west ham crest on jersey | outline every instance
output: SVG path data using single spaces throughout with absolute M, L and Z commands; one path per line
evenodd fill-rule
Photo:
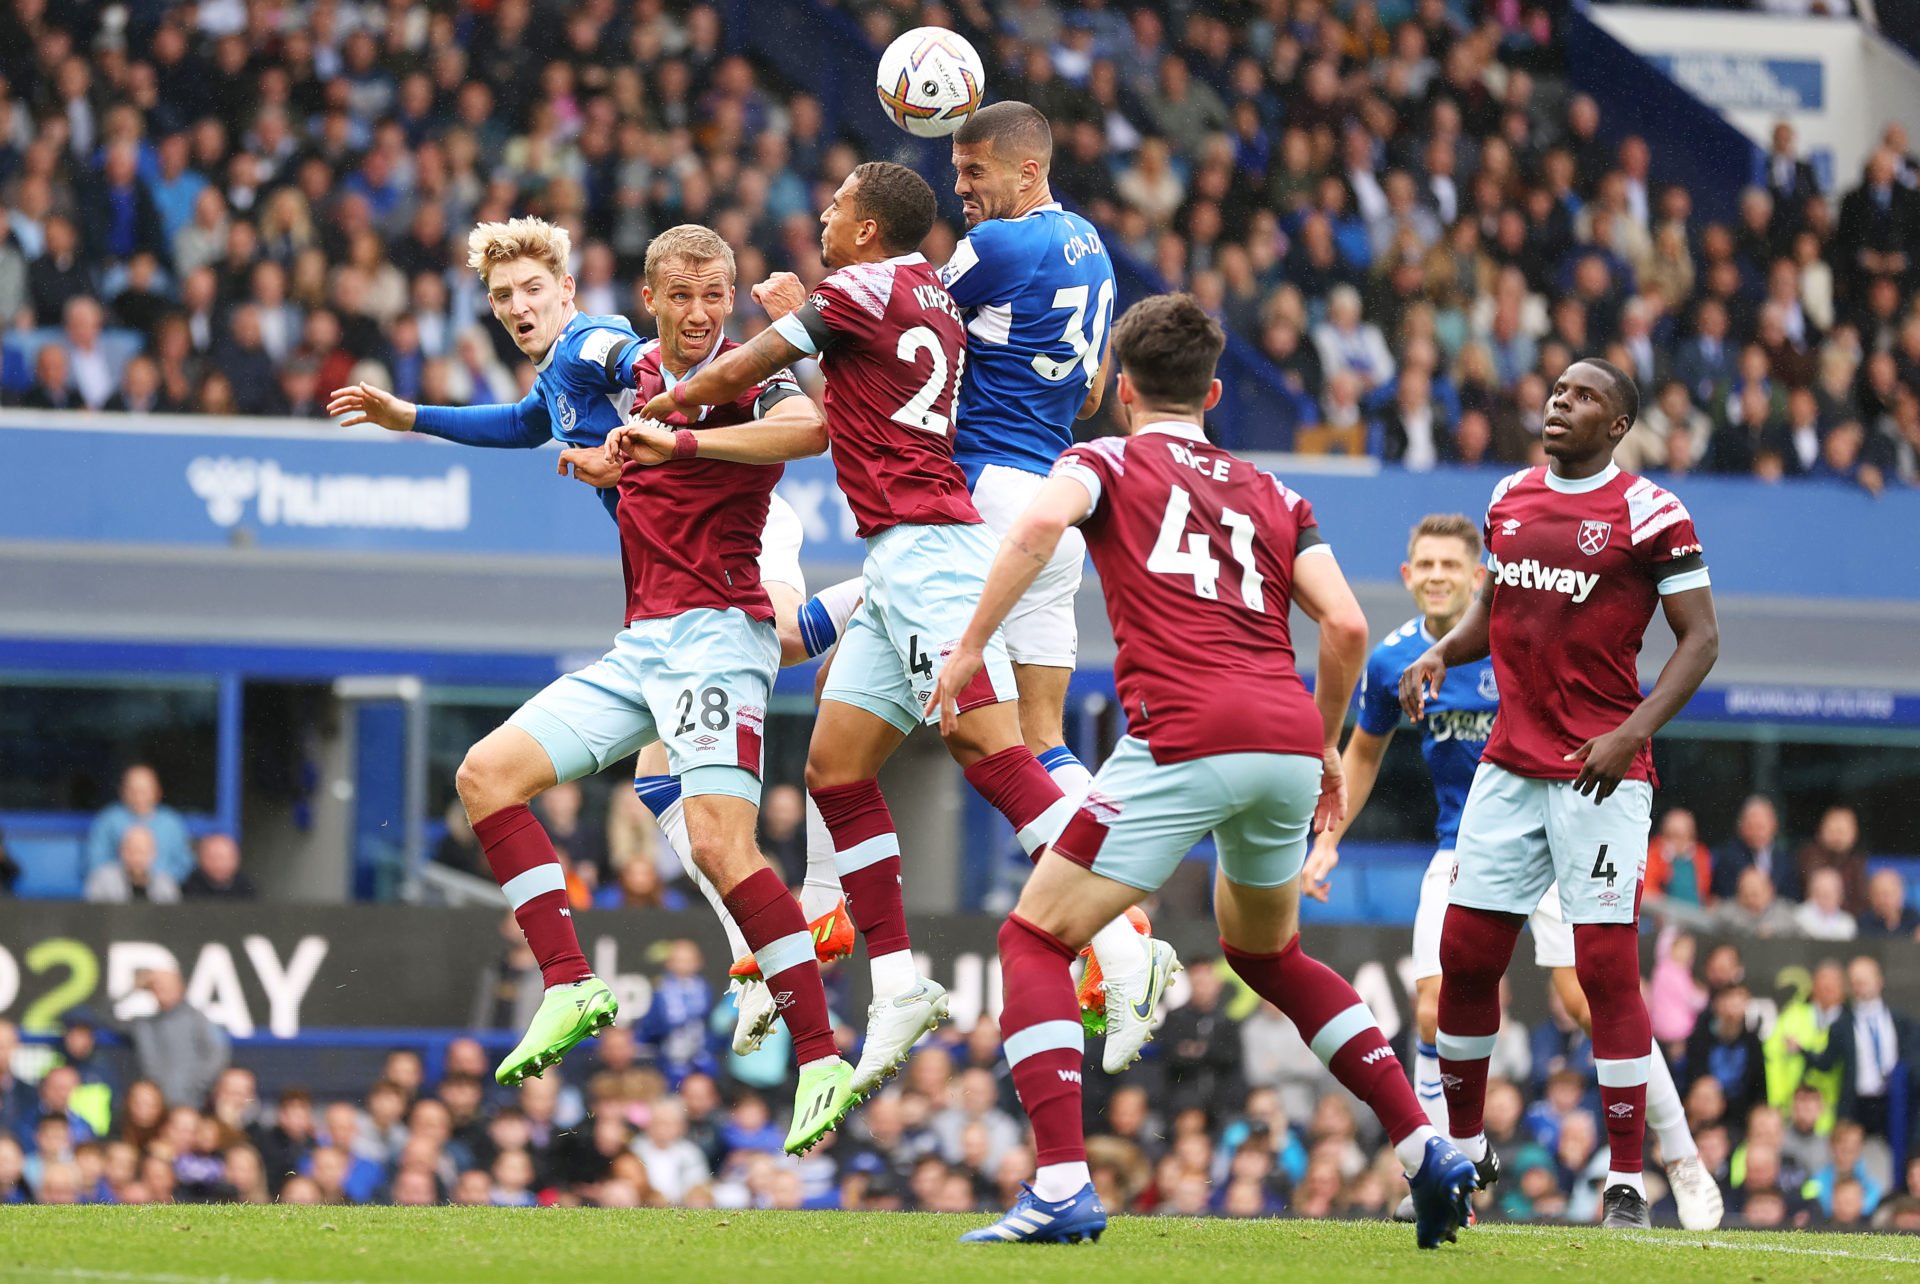
M 1610 541 L 1611 522 L 1588 519 L 1582 521 L 1577 536 L 1577 545 L 1582 552 L 1588 555 L 1595 555 L 1604 550 Z

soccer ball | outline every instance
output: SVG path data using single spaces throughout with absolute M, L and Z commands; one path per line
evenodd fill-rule
M 884 109 L 896 125 L 917 137 L 936 138 L 951 135 L 981 106 L 984 88 L 984 67 L 978 54 L 966 39 L 954 32 L 938 27 L 920 27 L 904 33 L 892 42 L 879 59 L 875 90 Z

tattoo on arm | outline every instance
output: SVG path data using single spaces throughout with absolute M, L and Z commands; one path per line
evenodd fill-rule
M 717 360 L 694 381 L 698 386 L 690 389 L 689 396 L 709 405 L 721 404 L 808 355 L 792 345 L 790 341 L 769 326 L 746 344 L 732 350 Z

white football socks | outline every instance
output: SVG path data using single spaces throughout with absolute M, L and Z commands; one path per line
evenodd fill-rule
M 1110 984 L 1131 980 L 1146 969 L 1149 962 L 1147 938 L 1141 936 L 1124 913 L 1097 931 L 1092 939 L 1091 944 L 1105 981 Z
M 898 950 L 887 954 L 875 956 L 870 959 L 873 999 L 877 1002 L 898 998 L 914 988 L 920 980 L 911 950 Z
M 1071 1198 L 1091 1182 L 1089 1166 L 1085 1161 L 1041 1165 L 1037 1170 L 1033 1188 L 1036 1196 L 1043 1201 L 1057 1203 Z
M 1422 1125 L 1394 1145 L 1395 1152 L 1408 1176 L 1417 1175 L 1424 1163 L 1427 1142 L 1440 1135 L 1432 1125 Z
M 1653 1133 L 1659 1144 L 1663 1163 L 1668 1164 L 1697 1155 L 1698 1151 L 1687 1122 L 1684 1107 L 1671 1073 L 1663 1055 L 1656 1047 L 1652 1055 L 1646 1090 L 1646 1118 L 1648 1130 Z
M 799 899 L 803 914 L 810 923 L 833 908 L 842 898 L 833 839 L 810 794 L 806 800 L 807 861 Z
M 677 798 L 658 813 L 657 822 L 686 873 L 714 910 L 725 932 L 730 953 L 729 963 L 752 952 L 739 928 L 726 907 L 723 896 L 693 861 L 685 823 L 683 801 Z

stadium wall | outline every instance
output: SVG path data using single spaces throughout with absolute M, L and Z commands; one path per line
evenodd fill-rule
M 1761 152 L 1769 145 L 1774 124 L 1783 118 L 1794 125 L 1802 153 L 1830 194 L 1853 187 L 1888 121 L 1899 120 L 1912 135 L 1920 135 L 1920 63 L 1866 25 L 1850 18 L 1796 18 L 1755 13 L 1722 13 L 1607 4 L 1589 9 L 1590 19 L 1680 89 L 1714 110 Z M 1662 137 L 1667 128 L 1648 110 L 1656 167 L 1697 150 L 1684 139 Z M 1583 87 L 1603 93 L 1611 68 L 1576 59 L 1573 65 Z M 1723 156 L 1702 174 L 1731 167 Z M 1629 104 L 1608 101 L 1607 107 L 1631 111 Z M 1736 187 L 1752 181 L 1751 172 L 1738 176 Z

